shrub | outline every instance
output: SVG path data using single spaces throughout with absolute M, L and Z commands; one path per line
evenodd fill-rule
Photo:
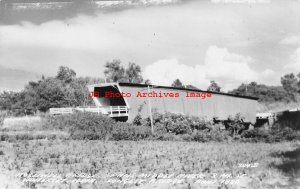
M 199 142 L 206 142 L 210 141 L 210 140 L 207 135 L 207 131 L 203 130 L 204 131 L 194 131 L 192 134 L 192 140 Z
M 262 128 L 256 128 L 252 130 L 245 131 L 241 136 L 241 137 L 245 139 L 242 141 L 257 142 L 267 142 L 271 143 L 272 142 L 291 141 L 296 140 L 300 140 L 300 133 L 290 128 L 286 127 L 285 128 L 273 127 L 272 129 L 266 130 Z
M 34 138 L 34 136 L 30 134 L 16 134 L 15 136 L 16 140 L 33 140 Z
M 154 140 L 169 141 L 183 141 L 182 135 L 176 135 L 172 133 L 166 133 L 164 134 L 156 134 L 155 133 Z
M 139 116 L 137 116 L 133 124 L 121 122 L 118 122 L 106 116 L 91 113 L 87 113 L 77 112 L 79 113 L 65 115 L 53 116 L 45 116 L 43 127 L 47 129 L 58 129 L 69 133 L 72 139 L 86 140 L 144 140 L 151 139 L 155 140 L 186 141 L 190 141 L 207 142 L 211 141 L 220 142 L 234 139 L 235 140 L 249 142 L 275 142 L 296 140 L 300 140 L 300 133 L 290 128 L 286 128 L 274 127 L 268 130 L 257 128 L 250 130 L 245 130 L 244 122 L 240 118 L 238 114 L 235 118 L 226 120 L 224 124 L 220 123 L 214 126 L 211 121 L 208 121 L 202 118 L 192 117 L 185 115 L 170 113 L 163 114 L 153 113 L 154 135 L 151 134 L 150 120 L 148 117 L 143 119 Z M 31 140 L 33 137 L 30 135 L 18 135 L 14 136 L 0 135 L 0 140 Z M 38 135 L 34 138 L 40 139 L 45 138 L 51 139 L 56 137 L 40 135 Z M 224 126 L 227 130 L 223 130 Z
M 65 115 L 53 116 L 48 116 L 45 121 L 44 128 L 51 129 L 57 129 L 67 131 L 70 135 L 72 139 L 77 139 L 81 140 L 85 139 L 92 140 L 105 140 L 109 139 L 114 140 L 134 140 L 145 139 L 151 135 L 150 128 L 145 126 L 138 126 L 127 123 L 122 122 L 118 122 L 106 116 L 93 113 L 85 113 L 77 112 L 79 113 Z
M 9 137 L 10 138 L 8 134 L 3 133 L 3 134 L 0 135 L 0 141 L 8 141 Z
M 133 123 L 133 124 L 138 126 L 141 125 L 142 125 L 142 120 L 143 120 L 140 114 L 139 114 L 134 118 Z
M 111 139 L 116 140 L 135 140 L 146 139 L 150 137 L 151 135 L 151 130 L 149 127 L 143 126 L 137 126 L 126 123 L 122 123 L 118 122 L 120 123 L 116 123 L 113 127 L 111 135 Z
M 160 114 L 155 112 L 152 117 L 153 117 L 153 122 L 155 130 L 155 132 L 158 132 L 159 134 L 168 133 L 173 133 L 177 135 L 182 134 L 190 134 L 195 130 L 199 130 L 210 129 L 212 126 L 212 122 L 210 122 L 202 118 L 191 116 L 179 114 L 171 113 Z M 150 119 L 149 117 L 141 120 L 140 117 L 136 117 L 134 123 L 138 123 L 150 127 Z
M 281 114 L 277 116 L 277 126 L 284 127 L 288 127 L 292 129 L 300 131 L 300 111 L 291 112 L 287 111 L 286 111 Z
M 200 131 L 196 130 L 192 133 L 192 140 L 199 142 L 210 142 L 208 141 L 221 142 L 226 141 L 230 139 L 229 135 L 227 131 L 217 130 L 204 130 Z
M 33 166 L 35 169 L 40 168 L 43 166 L 41 159 L 38 159 L 38 158 L 34 160 L 33 165 Z
M 179 114 L 172 114 L 168 113 L 170 114 L 166 114 L 163 120 L 163 123 L 167 131 L 172 133 L 179 134 L 183 134 L 190 133 L 192 132 L 189 118 L 186 116 Z

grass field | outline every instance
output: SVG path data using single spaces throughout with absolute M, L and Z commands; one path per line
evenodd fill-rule
M 56 130 L 46 130 L 42 128 L 40 119 L 27 117 L 15 119 L 11 118 L 5 121 L 0 131 L 0 189 L 38 188 L 55 189 L 92 188 L 98 189 L 106 188 L 110 189 L 125 188 L 181 188 L 256 188 L 300 188 L 300 142 L 262 143 L 248 143 L 233 141 L 229 142 L 209 142 L 205 143 L 195 142 L 169 141 L 142 140 L 136 141 L 111 141 L 89 140 L 72 140 L 67 132 Z
M 296 188 L 300 186 L 299 173 L 299 144 L 293 143 L 278 143 L 274 144 L 258 143 L 206 143 L 184 142 L 152 141 L 89 141 L 57 140 L 35 140 L 8 142 L 2 142 L 0 149 L 1 153 L 0 158 L 1 168 L 0 173 L 2 180 L 1 187 L 14 188 L 21 185 L 33 188 L 147 188 L 264 188 Z M 89 175 L 94 175 L 92 183 L 79 184 L 72 180 L 56 183 L 37 183 L 21 182 L 20 173 L 35 173 L 41 175 L 54 174 L 65 178 L 69 174 L 77 174 L 85 178 Z M 173 181 L 179 181 L 172 183 L 161 182 L 168 176 Z M 225 179 L 232 180 L 232 183 L 224 183 Z M 156 181 L 148 183 L 151 179 Z M 199 182 L 199 180 L 212 182 Z M 158 178 L 155 174 L 161 174 Z

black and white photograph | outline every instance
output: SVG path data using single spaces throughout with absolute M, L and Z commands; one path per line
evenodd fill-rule
M 300 0 L 0 0 L 0 189 L 292 189 L 300 189 Z

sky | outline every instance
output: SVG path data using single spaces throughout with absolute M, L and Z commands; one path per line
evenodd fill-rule
M 61 65 L 70 67 L 75 70 L 78 76 L 104 77 L 103 71 L 105 63 L 114 59 L 120 59 L 125 68 L 129 62 L 134 62 L 141 66 L 144 79 L 150 79 L 153 85 L 170 85 L 178 77 L 185 85 L 190 84 L 204 90 L 208 87 L 211 80 L 216 81 L 225 92 L 237 87 L 242 83 L 256 82 L 269 85 L 280 85 L 280 77 L 288 73 L 300 73 L 300 0 L 193 0 L 144 0 L 133 6 L 128 0 L 117 7 L 111 4 L 91 10 L 79 11 L 70 9 L 66 10 L 60 10 L 59 14 L 50 11 L 14 10 L 9 13 L 2 14 L 0 18 L 0 90 L 21 90 L 28 81 L 36 80 L 42 76 L 54 76 Z

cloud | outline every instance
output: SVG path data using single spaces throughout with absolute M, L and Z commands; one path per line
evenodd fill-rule
M 39 25 L 35 25 L 28 22 L 24 22 L 20 25 L 15 25 L 2 27 L 2 36 L 3 34 L 2 42 L 5 44 L 23 46 L 29 46 L 53 48 L 62 49 L 67 49 L 71 50 L 78 49 L 90 51 L 99 50 L 110 47 L 118 42 L 118 36 L 112 32 L 107 30 L 103 28 L 99 28 L 99 25 L 90 25 L 87 23 L 96 22 L 93 20 L 91 21 L 91 17 L 82 16 L 75 20 L 74 19 L 63 22 L 61 21 L 53 21 L 49 22 Z
M 298 35 L 293 35 L 291 36 L 286 37 L 278 43 L 281 43 L 279 44 L 290 45 L 300 45 L 300 36 Z
M 187 83 L 195 84 L 206 89 L 209 79 L 219 81 L 223 88 L 232 88 L 243 82 L 260 79 L 259 74 L 267 68 L 273 68 L 279 75 L 283 75 L 282 65 L 285 61 L 288 48 L 278 45 L 278 39 L 283 35 L 273 31 L 282 31 L 295 34 L 299 29 L 297 23 L 300 11 L 289 11 L 293 9 L 300 9 L 289 3 L 284 4 L 284 12 L 282 4 L 275 2 L 268 5 L 268 9 L 264 9 L 264 6 L 218 5 L 204 1 L 171 0 L 144 0 L 142 6 L 135 6 L 124 9 L 109 11 L 99 9 L 89 16 L 71 11 L 73 16 L 63 16 L 59 13 L 55 18 L 46 12 L 41 11 L 39 17 L 46 17 L 38 24 L 32 24 L 26 21 L 20 24 L 20 20 L 32 20 L 33 15 L 28 12 L 17 12 L 25 16 L 18 19 L 13 16 L 2 18 L 7 21 L 17 19 L 17 24 L 4 25 L 0 20 L 0 65 L 18 69 L 37 72 L 47 75 L 54 75 L 60 65 L 68 66 L 73 69 L 81 76 L 88 76 L 103 77 L 104 62 L 119 58 L 123 63 L 134 62 L 140 65 L 144 71 L 152 68 L 160 71 L 167 70 L 166 77 L 156 81 L 161 82 L 165 79 L 165 83 L 169 85 L 175 76 L 179 76 Z M 233 6 L 239 6 L 240 12 L 232 11 Z M 153 5 L 157 2 L 163 6 L 148 6 L 149 2 Z M 285 16 L 287 12 L 291 14 L 290 19 L 286 20 Z M 149 78 L 156 74 L 149 71 Z M 172 65 L 160 68 L 158 65 Z M 177 4 L 168 6 L 168 2 Z M 261 70 L 256 72 L 253 68 Z
M 288 64 L 284 65 L 285 70 L 291 71 L 292 72 L 296 71 L 300 71 L 300 46 L 299 48 L 300 42 L 300 35 L 291 35 L 287 37 L 285 37 L 282 41 L 281 39 L 280 44 L 289 45 L 293 45 L 292 47 L 298 46 L 298 48 L 292 52 L 290 56 L 290 60 Z
M 255 61 L 250 57 L 231 53 L 225 48 L 220 48 L 216 46 L 210 46 L 207 51 L 206 53 L 204 66 L 208 77 L 214 79 L 224 79 L 228 81 L 232 81 L 247 82 L 252 81 L 257 79 L 257 73 L 253 70 L 250 68 L 249 63 L 250 64 Z
M 174 80 L 178 78 L 179 79 L 185 84 L 193 84 L 199 86 L 204 84 L 204 86 L 208 84 L 209 82 L 205 77 L 205 71 L 201 69 L 203 67 L 199 65 L 195 66 L 189 66 L 184 64 L 180 64 L 177 59 L 166 59 L 164 60 L 159 60 L 155 62 L 152 64 L 148 65 L 144 71 L 144 77 L 150 79 L 153 84 L 162 85 L 167 85 L 167 86 L 171 85 Z
M 262 72 L 262 76 L 266 78 L 271 77 L 277 74 L 271 69 L 267 69 Z
M 290 56 L 291 62 L 283 67 L 286 69 L 288 69 L 294 71 L 292 72 L 296 71 L 300 71 L 300 47 L 298 48 L 297 48 L 291 56 L 291 58 Z
M 228 90 L 238 86 L 243 82 L 257 81 L 258 77 L 258 73 L 250 68 L 250 63 L 254 61 L 251 57 L 241 55 L 229 52 L 226 48 L 220 48 L 216 46 L 210 46 L 207 50 L 205 56 L 204 63 L 203 65 L 199 64 L 195 66 L 191 66 L 179 63 L 177 59 L 171 59 L 161 60 L 157 61 L 150 65 L 148 65 L 144 71 L 144 77 L 150 79 L 154 84 L 165 85 L 170 85 L 174 80 L 178 78 L 185 84 L 191 84 L 199 87 L 202 89 L 207 89 L 210 80 L 214 80 L 222 86 L 223 90 Z M 267 70 L 263 73 L 266 75 L 272 75 L 271 70 Z

